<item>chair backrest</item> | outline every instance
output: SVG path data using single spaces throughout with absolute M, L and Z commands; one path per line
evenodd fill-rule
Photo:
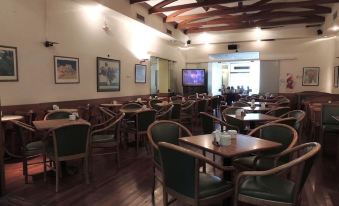
M 244 109 L 240 107 L 235 107 L 231 106 L 233 107 L 228 107 L 223 110 L 222 113 L 223 118 L 226 120 L 226 116 L 227 114 L 234 115 L 238 109 Z
M 199 187 L 199 159 L 192 155 L 193 152 L 184 148 L 168 143 L 162 142 L 159 143 L 159 147 L 161 159 L 161 163 L 164 182 L 164 186 L 169 189 L 179 194 L 193 199 L 197 198 L 198 194 Z
M 25 135 L 25 131 L 27 131 L 31 133 L 31 134 L 35 132 L 36 132 L 35 128 L 30 125 L 20 121 L 15 120 L 11 120 L 11 124 L 12 122 L 14 126 L 14 128 L 19 136 L 21 140 L 22 148 L 23 149 L 25 149 L 25 145 L 28 143 L 28 140 L 26 136 Z
M 169 143 L 178 145 L 179 143 L 179 138 L 181 137 L 188 136 L 192 136 L 192 133 L 184 126 L 179 123 L 173 121 L 165 120 L 159 120 L 161 121 L 156 121 L 149 126 L 147 132 L 148 141 L 152 147 L 153 161 L 154 162 L 156 166 L 160 167 L 160 161 L 158 143 L 161 142 L 167 142 Z
M 220 101 L 220 96 L 213 96 L 210 100 L 210 104 L 212 109 L 217 109 Z
M 338 120 L 337 122 L 332 116 L 339 116 L 339 104 L 322 104 L 321 115 L 321 123 L 322 125 L 327 124 L 338 124 Z
M 61 119 L 67 119 L 70 117 L 68 116 L 72 114 L 72 113 L 67 111 L 57 110 L 50 112 L 45 115 L 44 120 L 48 120 Z
M 167 119 L 167 120 L 171 119 L 172 115 L 172 112 L 174 105 L 170 105 L 170 106 L 161 111 L 162 112 L 155 117 L 160 120 L 161 119 Z
M 294 126 L 296 130 L 300 130 L 306 115 L 306 112 L 302 110 L 293 110 L 291 111 L 286 113 L 280 116 L 280 118 L 292 117 L 296 118 L 297 122 L 296 120 L 295 126 Z
M 183 104 L 181 109 L 185 111 L 187 113 L 192 113 L 193 115 L 194 110 L 194 106 L 196 102 L 194 100 L 190 100 L 188 101 L 184 105 Z
M 142 108 L 142 105 L 137 103 L 129 103 L 122 105 L 121 109 L 122 108 L 123 109 L 131 109 L 138 108 L 136 109 L 141 108 Z
M 153 99 L 149 101 L 149 107 L 156 110 L 160 110 L 162 108 L 156 104 L 158 103 L 161 103 L 162 101 L 157 99 Z
M 233 106 L 236 107 L 246 107 L 250 106 L 247 102 L 243 102 L 240 101 L 233 103 Z
M 181 115 L 180 116 L 181 112 L 181 104 L 179 103 L 174 103 L 173 106 L 171 119 L 175 119 L 179 120 Z
M 284 124 L 274 123 L 270 123 L 257 127 L 251 131 L 248 135 L 275 142 L 281 143 L 282 145 L 281 147 L 267 151 L 263 152 L 263 154 L 277 154 L 287 149 L 291 148 L 296 144 L 298 139 L 298 135 L 296 130 L 290 126 Z
M 200 116 L 202 120 L 202 125 L 203 133 L 206 134 L 211 134 L 216 128 L 215 129 L 216 124 L 219 124 L 221 128 L 222 132 L 225 126 L 227 131 L 228 129 L 235 130 L 239 131 L 239 128 L 235 126 L 229 124 L 220 119 L 219 118 L 205 112 L 201 112 L 200 115 Z
M 53 144 L 51 145 L 51 141 L 48 141 L 47 152 L 53 145 L 54 153 L 56 158 L 64 157 L 77 156 L 84 156 L 88 153 L 89 145 L 89 141 L 90 123 L 72 123 L 74 124 L 69 124 L 58 127 L 49 131 L 53 133 Z
M 203 100 L 199 100 L 196 102 L 197 106 L 197 110 L 198 114 L 200 112 L 206 112 L 207 110 L 208 104 L 208 100 L 206 99 L 201 99 Z
M 137 131 L 141 132 L 142 131 L 147 131 L 147 128 L 155 121 L 156 117 L 156 111 L 152 109 L 148 109 L 146 110 L 142 110 L 137 112 L 136 115 L 136 125 Z
M 115 114 L 107 108 L 103 107 L 98 107 L 99 110 L 101 114 L 103 121 L 105 121 L 115 116 Z
M 278 117 L 290 111 L 290 107 L 277 107 L 279 108 L 275 108 L 265 113 L 268 115 L 270 115 Z
M 182 98 L 182 96 L 180 95 L 177 95 L 170 97 L 170 101 L 175 101 L 183 99 Z
M 273 121 L 267 124 L 276 123 L 278 123 L 288 125 L 294 128 L 295 128 L 295 125 L 297 121 L 297 119 L 293 117 L 286 117 L 288 118 L 284 118 Z

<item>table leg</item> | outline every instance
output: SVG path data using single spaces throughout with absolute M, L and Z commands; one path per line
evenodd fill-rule
M 231 181 L 232 179 L 232 173 L 227 171 L 224 171 L 223 174 L 224 180 Z M 230 166 L 232 162 L 233 161 L 229 158 L 223 158 L 223 165 L 226 166 Z M 231 204 L 231 198 L 228 198 L 223 201 L 223 206 L 230 206 Z

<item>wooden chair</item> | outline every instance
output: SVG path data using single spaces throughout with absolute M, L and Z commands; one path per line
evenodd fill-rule
M 246 126 L 244 122 L 240 120 L 226 116 L 229 114 L 234 115 L 238 109 L 243 109 L 240 107 L 235 107 L 231 106 L 233 107 L 229 107 L 223 110 L 222 113 L 223 118 L 225 121 L 225 122 L 234 127 L 238 128 L 238 132 L 242 134 L 246 134 L 248 131 L 246 130 Z
M 36 131 L 31 125 L 18 121 L 14 120 L 10 121 L 12 122 L 15 128 L 16 132 L 19 136 L 21 140 L 21 154 L 23 169 L 23 174 L 25 178 L 25 184 L 28 184 L 28 177 L 30 176 L 28 170 L 28 166 L 30 165 L 41 164 L 44 162 L 39 162 L 29 163 L 29 160 L 35 157 L 42 155 L 44 146 L 44 144 L 42 140 L 35 141 L 31 139 L 31 138 Z
M 119 150 L 121 139 L 120 131 L 121 127 L 121 123 L 125 115 L 124 113 L 120 113 L 103 123 L 96 125 L 92 126 L 90 146 L 91 150 L 91 156 L 106 155 L 108 155 L 115 154 L 118 167 L 119 169 L 120 165 L 120 154 Z M 92 151 L 95 149 L 101 149 L 108 150 L 106 149 L 112 150 L 109 152 L 96 152 Z
M 185 104 L 187 105 L 182 106 L 181 111 L 180 119 L 180 123 L 185 124 L 191 124 L 191 129 L 193 129 L 193 127 L 194 119 L 193 121 L 195 109 L 194 107 L 196 102 L 192 100 L 189 101 Z
M 176 96 L 172 96 L 168 99 L 173 102 L 174 101 L 181 101 L 183 97 L 184 96 L 178 95 L 174 95 Z
M 170 120 L 172 116 L 172 111 L 174 107 L 174 105 L 169 105 L 168 107 L 160 111 L 160 113 L 156 115 L 156 119 L 159 120 Z
M 135 133 L 136 146 L 136 150 L 138 154 L 139 148 L 139 143 L 140 139 L 143 135 L 147 134 L 147 130 L 150 125 L 155 121 L 156 117 L 156 111 L 151 109 L 146 109 L 148 110 L 142 110 L 136 113 L 136 124 L 135 128 L 129 128 L 129 131 Z M 146 142 L 146 138 L 143 138 L 145 145 L 146 149 L 147 147 Z
M 101 115 L 102 122 L 105 122 L 115 116 L 116 116 L 116 114 L 107 108 L 103 107 L 98 107 L 99 111 L 100 111 Z
M 293 117 L 286 117 L 288 118 L 284 118 L 272 121 L 266 124 L 269 124 L 276 123 L 288 125 L 294 128 L 295 128 L 295 125 L 297 121 L 297 119 Z
M 186 204 L 198 206 L 199 205 L 216 203 L 220 203 L 227 198 L 231 197 L 234 192 L 233 187 L 231 182 L 225 181 L 215 176 L 208 174 L 199 172 L 200 161 L 224 171 L 232 171 L 235 169 L 231 166 L 222 166 L 218 165 L 212 161 L 200 154 L 176 145 L 165 142 L 159 142 L 159 149 L 160 153 L 163 179 L 163 205 L 168 205 L 168 194 L 180 201 Z
M 280 116 L 280 118 L 292 117 L 296 118 L 296 122 L 294 126 L 294 127 L 298 132 L 299 136 L 302 136 L 302 129 L 304 128 L 304 124 L 305 120 L 306 112 L 302 110 L 293 110 L 291 111 L 286 113 Z
M 172 121 L 180 122 L 181 118 L 181 111 L 182 105 L 179 103 L 173 103 L 173 107 L 174 106 L 172 109 L 171 118 Z
M 235 183 L 235 187 L 234 202 L 233 206 L 237 206 L 238 202 L 249 203 L 247 204 L 262 206 L 262 205 L 271 206 L 295 206 L 300 205 L 301 199 L 301 192 L 316 158 L 316 154 L 318 154 L 321 148 L 320 144 L 314 142 L 308 143 L 291 148 L 281 153 L 275 157 L 275 161 L 278 161 L 282 157 L 287 156 L 292 156 L 292 154 L 298 155 L 296 159 L 290 160 L 279 166 L 263 171 L 245 171 L 238 174 Z M 295 167 L 298 167 L 298 178 L 294 181 L 281 177 L 280 173 L 290 170 Z
M 51 112 L 50 112 L 45 115 L 44 120 L 48 120 L 61 119 L 68 119 L 70 114 L 71 116 L 72 114 L 73 113 L 66 111 L 60 110 L 56 110 Z
M 78 159 L 83 159 L 85 179 L 87 184 L 89 184 L 88 164 L 89 152 L 89 146 L 90 124 L 88 123 L 72 123 L 55 128 L 48 131 L 53 135 L 47 138 L 47 145 L 46 145 L 43 157 L 44 165 L 44 181 L 46 181 L 46 157 L 55 162 L 56 168 L 51 168 L 56 171 L 56 192 L 60 191 L 59 190 L 59 178 L 61 174 L 60 162 Z
M 247 102 L 243 102 L 240 101 L 233 103 L 233 106 L 236 107 L 246 107 L 250 106 Z
M 325 135 L 328 133 L 333 133 L 338 134 L 339 130 L 339 125 L 338 121 L 333 118 L 333 116 L 339 116 L 339 104 L 322 104 L 321 111 L 320 131 L 320 135 L 319 139 L 322 146 L 323 146 L 324 142 Z M 338 141 L 339 143 L 339 139 L 338 137 Z
M 290 111 L 290 107 L 276 107 L 278 108 L 274 108 L 267 112 L 265 114 L 277 117 L 279 117 L 284 114 L 285 114 Z
M 211 134 L 216 128 L 216 124 L 220 125 L 220 127 L 222 131 L 231 130 L 235 130 L 239 131 L 239 128 L 229 124 L 222 120 L 217 117 L 214 116 L 205 112 L 201 112 L 200 115 L 202 121 L 202 125 L 203 133 L 206 134 Z
M 161 103 L 162 101 L 157 99 L 153 99 L 149 101 L 148 104 L 148 105 L 150 108 L 155 110 L 158 111 L 162 109 L 162 107 L 157 105 L 157 103 Z
M 233 161 L 233 165 L 240 171 L 247 170 L 264 170 L 269 169 L 273 167 L 277 164 L 281 164 L 286 163 L 289 159 L 289 157 L 285 157 L 281 159 L 281 162 L 274 162 L 274 157 L 287 150 L 295 146 L 298 140 L 298 135 L 295 129 L 290 126 L 283 124 L 274 123 L 270 123 L 258 127 L 252 130 L 248 135 L 267 140 L 276 142 L 281 143 L 282 146 L 278 148 L 258 153 L 258 154 L 235 158 Z
M 153 175 L 152 196 L 152 200 L 154 204 L 154 195 L 156 180 L 157 180 L 162 184 L 163 182 L 162 177 L 157 176 L 156 170 L 161 171 L 161 167 L 159 151 L 158 143 L 161 142 L 168 142 L 174 144 L 179 144 L 179 140 L 177 140 L 181 137 L 188 136 L 192 136 L 192 133 L 184 126 L 176 122 L 167 120 L 163 120 L 159 121 L 156 121 L 149 126 L 147 130 L 147 135 L 151 148 L 153 167 Z

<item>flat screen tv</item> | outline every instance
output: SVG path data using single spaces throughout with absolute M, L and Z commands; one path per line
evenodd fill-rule
M 205 70 L 203 69 L 183 69 L 182 72 L 182 80 L 183 86 L 205 86 Z

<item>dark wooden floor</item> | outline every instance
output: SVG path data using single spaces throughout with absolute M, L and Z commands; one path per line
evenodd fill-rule
M 8 206 L 27 205 L 60 205 L 65 206 L 69 205 L 76 206 L 92 205 L 129 206 L 147 206 L 151 205 L 151 190 L 152 176 L 151 157 L 143 150 L 137 156 L 134 148 L 122 150 L 121 158 L 122 162 L 120 170 L 118 170 L 113 157 L 103 156 L 96 157 L 93 166 L 93 170 L 91 176 L 91 183 L 86 186 L 82 173 L 71 176 L 65 176 L 61 179 L 60 190 L 59 194 L 54 192 L 55 185 L 53 175 L 50 175 L 47 183 L 44 183 L 41 174 L 42 166 L 35 166 L 31 167 L 30 171 L 36 173 L 30 184 L 24 184 L 24 180 L 22 174 L 22 167 L 20 163 L 6 163 L 7 196 L 0 198 L 0 205 Z M 322 156 L 318 160 L 304 188 L 302 206 L 334 206 L 339 205 L 339 170 L 335 165 L 335 161 L 334 157 Z M 162 196 L 161 187 L 158 187 L 156 194 L 156 205 L 162 205 Z M 72 162 L 73 165 L 80 166 L 79 162 Z M 180 203 L 175 203 L 176 206 L 181 205 Z

